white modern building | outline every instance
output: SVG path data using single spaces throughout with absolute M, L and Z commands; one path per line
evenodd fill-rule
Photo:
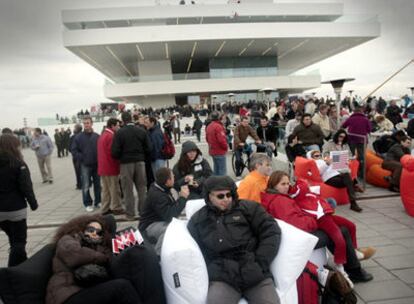
M 185 102 L 198 96 L 206 99 L 214 95 L 220 98 L 228 93 L 235 93 L 237 98 L 252 98 L 262 88 L 271 88 L 280 92 L 296 93 L 320 86 L 320 76 L 317 72 L 303 75 L 296 72 L 310 65 L 380 36 L 380 25 L 375 17 L 345 16 L 343 2 L 311 1 L 285 2 L 268 0 L 220 1 L 197 1 L 193 4 L 179 5 L 179 0 L 174 4 L 156 1 L 127 1 L 123 7 L 118 1 L 106 1 L 107 7 L 64 10 L 62 16 L 64 26 L 63 41 L 65 47 L 104 74 L 108 79 L 103 91 L 107 98 L 117 101 L 135 102 L 145 106 L 160 106 Z

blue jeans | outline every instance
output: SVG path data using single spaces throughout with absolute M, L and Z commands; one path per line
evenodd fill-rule
M 89 167 L 81 164 L 81 173 L 82 189 L 82 193 L 83 203 L 85 207 L 92 206 L 93 202 L 91 195 L 89 190 L 91 181 L 92 181 L 93 185 L 95 201 L 95 207 L 101 202 L 101 191 L 100 178 L 97 173 L 97 167 Z
M 155 174 L 157 170 L 163 167 L 166 167 L 166 161 L 163 159 L 157 159 L 154 161 L 152 161 L 151 165 L 154 177 L 155 177 Z
M 217 176 L 223 176 L 227 175 L 226 159 L 226 155 L 214 155 L 216 156 L 212 156 L 213 160 L 214 169 L 214 173 L 213 174 Z
M 243 156 L 242 158 L 243 153 L 245 153 L 249 159 L 251 152 L 251 150 L 247 150 L 244 148 L 240 148 L 240 147 L 234 150 L 236 158 L 236 177 L 237 177 L 241 176 L 244 169 Z
M 317 145 L 315 144 L 311 144 L 313 145 L 304 146 L 305 151 L 308 152 L 313 150 L 320 151 L 320 147 Z

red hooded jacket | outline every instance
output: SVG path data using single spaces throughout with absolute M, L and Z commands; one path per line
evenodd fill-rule
M 317 230 L 318 226 L 317 223 L 316 218 L 303 211 L 296 203 L 293 199 L 286 195 L 278 193 L 266 193 L 261 193 L 261 203 L 268 213 L 272 215 L 273 217 L 284 221 L 298 228 L 307 232 L 311 232 Z
M 209 146 L 209 154 L 213 156 L 220 155 L 225 155 L 228 150 L 227 138 L 224 126 L 223 125 L 220 121 L 213 121 L 207 126 L 206 133 L 206 140 Z
M 304 180 L 299 179 L 294 186 L 289 189 L 289 194 L 295 201 L 302 210 L 312 216 L 318 219 L 324 215 L 334 213 L 334 211 L 330 204 L 328 203 L 322 198 L 318 195 L 311 192 L 309 188 L 308 183 Z

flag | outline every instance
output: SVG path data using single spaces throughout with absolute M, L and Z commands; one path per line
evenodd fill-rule
M 332 169 L 339 170 L 343 170 L 348 168 L 349 154 L 350 153 L 346 150 L 344 151 L 331 151 L 330 153 L 330 157 L 332 161 Z

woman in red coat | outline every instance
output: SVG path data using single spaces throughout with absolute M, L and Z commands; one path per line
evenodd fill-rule
M 307 232 L 313 232 L 319 229 L 325 232 L 334 243 L 334 253 L 335 263 L 340 264 L 338 270 L 344 273 L 344 269 L 341 266 L 347 262 L 347 257 L 346 253 L 347 245 L 339 226 L 344 226 L 349 232 L 352 242 L 352 248 L 357 249 L 356 238 L 356 228 L 354 224 L 347 219 L 337 216 L 332 216 L 333 210 L 325 200 L 322 204 L 317 196 L 309 193 L 307 185 L 300 181 L 293 187 L 290 186 L 288 174 L 282 171 L 274 171 L 270 177 L 266 193 L 262 193 L 261 202 L 264 207 L 271 215 Z M 364 249 L 354 250 L 358 259 L 366 259 L 370 257 L 375 253 L 375 249 L 369 247 Z M 288 194 L 290 192 L 299 199 L 300 205 Z

